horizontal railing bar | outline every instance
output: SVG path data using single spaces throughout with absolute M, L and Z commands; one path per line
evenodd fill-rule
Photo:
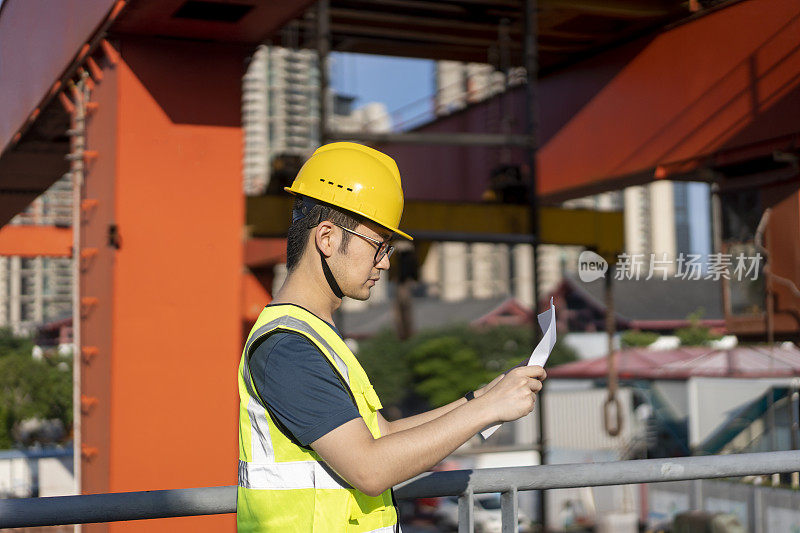
M 508 491 L 564 488 L 718 478 L 793 472 L 800 470 L 800 451 L 758 453 L 641 460 L 600 463 L 513 467 L 426 473 L 395 487 L 398 499 L 459 495 L 469 490 L 476 494 Z M 137 492 L 0 500 L 0 528 L 44 526 L 231 513 L 236 511 L 236 486 Z
M 396 487 L 396 496 L 401 499 L 420 498 L 461 494 L 469 487 L 476 493 L 502 492 L 515 488 L 519 490 L 539 490 L 642 483 L 651 483 L 695 479 L 705 479 L 792 472 L 800 470 L 800 451 L 781 451 L 756 453 L 639 460 L 613 462 L 496 468 L 425 473 Z
M 222 486 L 197 488 L 67 496 L 0 500 L 0 529 L 6 528 L 25 527 L 120 521 L 231 513 L 236 511 L 236 486 Z

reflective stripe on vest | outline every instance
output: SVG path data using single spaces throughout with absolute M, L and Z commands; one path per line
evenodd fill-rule
M 306 461 L 266 464 L 249 463 L 239 460 L 239 486 L 250 489 L 268 489 L 279 490 L 302 489 L 329 489 L 352 488 L 348 483 L 331 472 L 324 462 Z
M 237 505 L 237 524 L 240 531 L 335 532 L 390 532 L 399 530 L 390 490 L 376 497 L 370 497 L 353 488 L 333 471 L 313 450 L 299 446 L 270 415 L 254 387 L 249 364 L 250 352 L 258 340 L 279 331 L 301 334 L 313 343 L 331 365 L 346 386 L 368 428 L 375 438 L 380 436 L 377 414 L 380 403 L 357 359 L 330 327 L 314 315 L 296 305 L 266 307 L 249 335 L 240 363 L 239 385 L 240 399 L 240 456 L 238 472 L 239 486 Z
M 262 414 L 265 409 L 251 396 L 248 401 L 247 410 L 248 417 L 250 421 L 252 454 L 251 459 L 254 463 L 265 463 L 274 461 L 274 454 L 271 443 L 269 426 L 266 420 Z

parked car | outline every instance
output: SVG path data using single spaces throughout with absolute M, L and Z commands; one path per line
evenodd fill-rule
M 474 496 L 474 516 L 475 532 L 480 533 L 502 533 L 501 498 L 499 492 L 490 494 L 480 494 Z M 435 512 L 438 527 L 443 531 L 458 530 L 458 497 L 442 497 Z M 531 532 L 531 519 L 524 513 L 518 510 L 518 526 L 521 533 Z

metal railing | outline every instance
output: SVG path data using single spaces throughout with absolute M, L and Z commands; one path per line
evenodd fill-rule
M 800 451 L 777 452 L 623 461 L 619 462 L 498 468 L 425 473 L 396 487 L 396 496 L 400 499 L 446 496 L 459 496 L 459 532 L 473 532 L 473 494 L 501 492 L 502 532 L 517 531 L 517 491 L 614 485 L 745 476 L 793 472 L 800 469 Z M 236 486 L 183 489 L 5 500 L 0 500 L 0 528 L 27 527 L 233 513 L 236 509 Z

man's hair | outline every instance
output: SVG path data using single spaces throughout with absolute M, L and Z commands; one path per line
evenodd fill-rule
M 305 216 L 299 218 L 291 223 L 287 236 L 287 260 L 286 265 L 289 272 L 293 271 L 299 263 L 305 250 L 311 230 L 321 222 L 326 220 L 344 227 L 353 230 L 359 225 L 360 221 L 355 215 L 330 205 L 320 203 L 316 203 L 308 210 L 308 203 L 299 197 L 295 200 L 293 212 L 305 211 Z M 345 253 L 352 236 L 349 232 L 343 231 L 339 252 Z

